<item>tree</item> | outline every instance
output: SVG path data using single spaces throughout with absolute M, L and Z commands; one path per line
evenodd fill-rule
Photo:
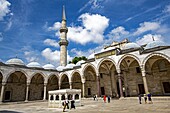
M 85 60 L 86 62 L 87 58 L 84 56 L 80 57 L 74 57 L 71 62 L 70 60 L 69 63 L 73 63 L 76 64 L 77 62 L 81 60 Z

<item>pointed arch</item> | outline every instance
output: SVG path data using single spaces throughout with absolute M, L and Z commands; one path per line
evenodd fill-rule
M 83 78 L 85 78 L 84 75 L 85 71 L 89 66 L 93 68 L 94 71 L 97 75 L 97 70 L 95 66 L 93 64 L 89 63 L 85 65 L 82 71 L 83 73 Z
M 104 58 L 98 63 L 97 68 L 98 71 L 101 65 L 104 61 L 108 61 L 112 62 L 115 67 L 116 67 L 116 63 L 113 59 L 109 58 Z
M 137 61 L 140 66 L 141 64 L 141 63 L 140 59 L 136 56 L 132 54 L 125 54 L 127 55 L 123 55 L 119 60 L 117 65 L 117 69 L 120 69 L 121 62 L 127 57 L 129 57 L 133 58 Z
M 170 61 L 170 57 L 166 55 L 161 53 L 155 52 L 156 53 L 151 53 L 147 56 L 146 56 L 142 62 L 142 65 L 145 70 L 146 61 L 147 62 L 151 57 L 155 56 L 159 56 L 165 58 L 169 63 Z
M 74 70 L 71 74 L 71 82 L 73 78 L 73 75 L 76 73 L 78 73 L 80 76 L 82 82 L 82 77 L 79 70 Z
M 30 82 L 34 76 L 38 74 L 40 74 L 43 78 L 44 82 L 46 79 L 46 77 L 44 73 L 40 72 L 37 72 L 33 73 L 30 77 Z

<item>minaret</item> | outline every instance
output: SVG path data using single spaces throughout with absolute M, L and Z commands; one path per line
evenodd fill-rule
M 68 29 L 66 25 L 66 18 L 65 9 L 63 5 L 62 19 L 60 31 L 60 39 L 59 43 L 60 47 L 60 65 L 62 66 L 66 66 L 67 64 L 67 48 L 68 44 L 67 35 Z

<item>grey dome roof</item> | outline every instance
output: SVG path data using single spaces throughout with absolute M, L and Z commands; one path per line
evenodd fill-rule
M 70 63 L 72 64 L 67 64 L 65 68 L 68 69 L 70 69 L 74 67 L 75 66 L 77 65 Z
M 145 46 L 145 49 L 156 48 L 154 47 L 165 46 L 170 46 L 164 42 L 160 41 L 153 41 L 149 43 Z
M 47 64 L 42 67 L 45 69 L 55 69 L 55 66 L 51 64 Z
M 19 65 L 25 65 L 23 61 L 21 59 L 17 58 L 11 58 L 13 59 L 8 59 L 10 60 L 6 61 L 6 64 L 10 64 Z
M 135 48 L 139 48 L 141 47 L 137 44 L 133 42 L 129 43 L 127 43 L 121 48 L 124 49 L 128 49 Z
M 62 70 L 66 68 L 63 66 L 58 66 L 56 69 L 59 71 L 64 71 Z
M 42 66 L 37 62 L 29 62 L 31 63 L 27 64 L 27 67 L 36 67 L 41 68 Z
M 83 62 L 84 63 L 86 62 L 83 60 L 81 60 L 77 62 L 76 65 L 76 66 L 80 66 Z

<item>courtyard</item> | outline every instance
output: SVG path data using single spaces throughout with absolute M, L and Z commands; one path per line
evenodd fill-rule
M 102 99 L 97 100 L 99 101 L 95 101 L 92 99 L 82 99 L 82 106 L 72 110 L 66 109 L 66 112 L 71 113 L 170 113 L 170 97 L 159 97 L 153 98 L 153 104 L 145 104 L 143 100 L 142 99 L 142 104 L 139 104 L 138 101 L 137 97 L 130 97 L 128 98 L 123 99 L 119 100 L 117 99 L 113 99 L 112 98 L 111 103 L 104 103 Z M 0 113 L 60 113 L 62 112 L 62 108 L 48 108 L 48 102 L 46 101 L 33 101 L 35 102 L 21 103 L 4 103 L 0 105 Z

